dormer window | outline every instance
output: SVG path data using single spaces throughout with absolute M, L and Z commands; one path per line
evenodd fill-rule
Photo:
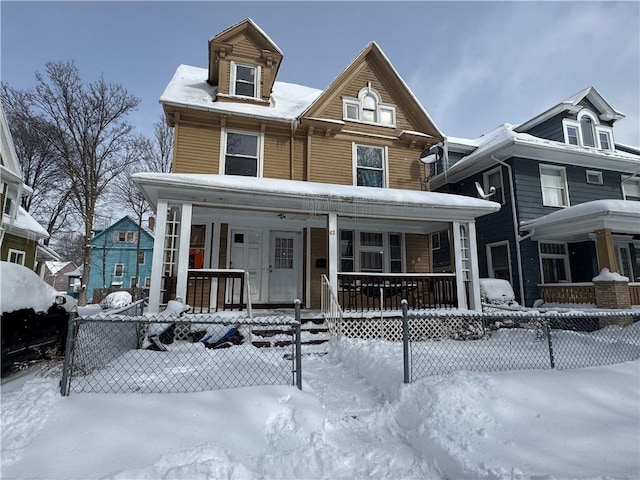
M 260 68 L 253 65 L 231 62 L 231 95 L 254 98 L 258 97 L 259 88 Z
M 578 115 L 576 120 L 568 119 L 563 119 L 563 124 L 565 143 L 573 145 L 590 147 L 605 150 L 614 150 L 612 138 L 613 133 L 611 127 L 605 126 L 600 124 L 597 117 L 587 110 L 583 110 Z
M 345 120 L 395 127 L 395 106 L 381 102 L 381 98 L 377 91 L 371 87 L 369 82 L 366 87 L 360 90 L 357 98 L 347 97 L 343 97 L 343 116 Z

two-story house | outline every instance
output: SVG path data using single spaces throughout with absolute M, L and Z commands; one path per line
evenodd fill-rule
M 431 190 L 486 197 L 503 205 L 499 211 L 478 219 L 477 224 L 478 251 L 481 276 L 506 279 L 510 281 L 519 300 L 530 307 L 537 298 L 568 303 L 593 303 L 591 280 L 604 268 L 628 277 L 632 283 L 640 279 L 640 151 L 614 142 L 614 123 L 624 117 L 607 102 L 594 87 L 590 87 L 518 126 L 504 124 L 476 140 L 448 137 L 448 154 L 437 164 L 429 181 Z M 446 231 L 436 235 L 446 238 Z M 438 237 L 435 242 L 444 243 Z
M 87 299 L 93 299 L 95 289 L 112 287 L 127 289 L 136 287 L 146 289 L 150 286 L 154 239 L 153 232 L 144 227 L 139 230 L 137 221 L 126 215 L 103 230 L 96 233 L 91 240 L 91 273 L 87 289 Z
M 480 309 L 475 240 L 475 218 L 499 209 L 496 203 L 474 198 L 421 191 L 426 166 L 420 160 L 423 150 L 442 143 L 445 138 L 377 44 L 371 43 L 323 90 L 277 81 L 277 76 L 284 52 L 249 18 L 211 38 L 208 43 L 208 69 L 180 65 L 160 98 L 168 124 L 175 128 L 173 168 L 170 174 L 138 173 L 132 177 L 158 214 L 149 304 L 151 312 L 177 294 L 197 309 L 217 306 L 232 294 L 217 281 L 237 270 L 248 272 L 249 296 L 254 306 L 290 306 L 297 297 L 307 308 L 320 308 L 323 291 L 338 297 L 343 307 L 362 308 L 365 300 L 380 309 L 386 298 L 395 295 L 398 278 L 413 292 L 416 305 L 432 305 L 445 287 L 451 287 L 446 304 Z M 429 233 L 449 228 L 456 247 L 453 273 L 438 275 L 432 273 Z M 418 288 L 419 281 L 428 282 L 427 290 Z M 196 286 L 198 280 L 209 276 L 209 282 Z
M 49 237 L 48 232 L 20 205 L 24 196 L 30 196 L 34 191 L 24 183 L 20 164 L 4 112 L 0 105 L 0 176 L 1 180 L 0 203 L 2 210 L 2 215 L 0 219 L 0 260 L 20 264 L 34 270 L 36 266 L 36 257 L 38 253 L 39 241 Z

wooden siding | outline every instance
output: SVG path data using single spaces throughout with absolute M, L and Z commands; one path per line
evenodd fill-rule
M 321 228 L 311 228 L 311 256 L 310 261 L 311 265 L 310 274 L 310 291 L 311 293 L 310 297 L 311 303 L 310 308 L 317 309 L 321 307 L 321 278 L 323 274 L 328 275 L 328 236 L 327 229 Z M 324 258 L 326 267 L 317 267 L 317 261 Z
M 564 143 L 564 135 L 562 119 L 561 115 L 557 115 L 535 126 L 524 132 L 539 138 L 547 139 Z
M 22 251 L 24 252 L 24 266 L 32 270 L 35 265 L 36 243 L 35 241 L 31 240 L 7 233 L 5 233 L 2 244 L 0 260 L 4 261 L 8 261 L 8 255 L 10 249 Z
M 406 268 L 406 272 L 411 273 L 432 273 L 432 268 L 430 242 L 430 236 L 427 234 L 410 234 L 405 234 Z
M 176 124 L 174 147 L 174 158 L 172 170 L 173 173 L 190 173 L 217 174 L 219 170 L 220 140 L 220 129 L 215 127 L 190 123 L 181 122 Z

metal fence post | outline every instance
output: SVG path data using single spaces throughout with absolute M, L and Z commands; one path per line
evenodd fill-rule
M 296 323 L 295 328 L 295 359 L 296 385 L 299 390 L 302 390 L 302 380 L 301 349 L 301 299 L 296 299 L 294 303 L 295 305 L 295 319 Z
M 545 328 L 548 344 L 550 360 L 550 368 L 555 368 L 555 364 L 553 348 L 551 333 L 550 322 L 547 320 L 543 320 L 543 321 Z
M 73 353 L 73 345 L 75 337 L 75 324 L 76 326 L 75 318 L 78 312 L 72 311 L 69 314 L 68 327 L 66 343 L 62 377 L 60 387 L 60 392 L 62 396 L 68 396 L 70 388 L 70 380 L 71 382 L 70 369 L 72 364 L 71 357 Z
M 408 301 L 404 298 L 401 303 L 402 307 L 402 317 L 403 339 L 403 355 L 404 383 L 410 383 L 410 373 L 409 350 L 409 336 L 408 313 Z

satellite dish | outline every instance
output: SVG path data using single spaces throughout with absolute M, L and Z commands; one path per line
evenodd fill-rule
M 434 145 L 427 148 L 421 153 L 420 160 L 423 164 L 432 164 L 436 162 L 442 158 L 444 151 L 442 147 L 438 145 Z
M 488 194 L 484 192 L 484 190 L 480 184 L 476 180 L 475 185 L 476 189 L 480 198 L 484 199 L 488 199 L 496 193 L 496 188 L 493 186 L 490 187 L 489 192 Z

